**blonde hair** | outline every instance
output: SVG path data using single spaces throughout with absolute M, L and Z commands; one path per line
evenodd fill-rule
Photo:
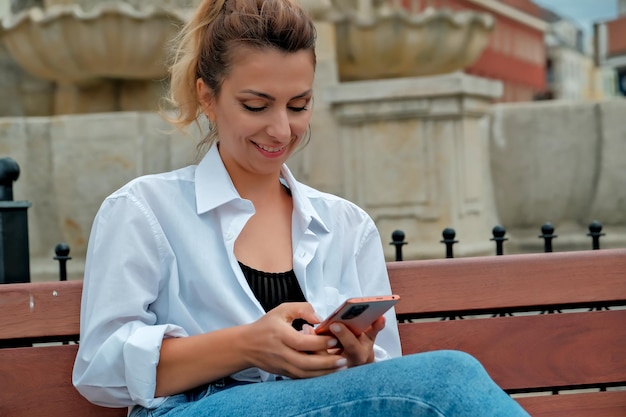
M 196 81 L 201 78 L 211 90 L 215 98 L 219 95 L 221 86 L 230 71 L 235 54 L 244 46 L 261 49 L 266 48 L 274 48 L 284 52 L 311 51 L 315 64 L 315 47 L 316 33 L 314 24 L 306 12 L 293 0 L 204 0 L 176 38 L 173 62 L 170 68 L 170 88 L 168 102 L 175 109 L 175 115 L 166 118 L 175 126 L 184 130 L 192 123 L 197 123 L 202 110 L 196 88 Z M 198 145 L 199 152 L 210 147 L 217 139 L 215 126 L 211 126 L 208 134 Z

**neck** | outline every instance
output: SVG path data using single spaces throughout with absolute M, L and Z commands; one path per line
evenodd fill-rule
M 265 174 L 253 173 L 243 168 L 233 161 L 224 158 L 220 155 L 227 171 L 237 191 L 242 198 L 250 200 L 255 204 L 281 197 L 284 193 L 284 189 L 280 183 L 280 171 Z
M 280 182 L 279 177 L 273 175 L 271 176 L 248 178 L 233 178 L 234 185 L 241 197 L 257 203 L 270 200 L 270 201 L 282 196 L 285 192 Z

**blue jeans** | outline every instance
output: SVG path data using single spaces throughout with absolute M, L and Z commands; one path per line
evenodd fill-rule
M 170 397 L 158 408 L 151 410 L 140 407 L 133 409 L 130 417 L 207 417 L 211 416 L 228 417 L 254 416 L 307 417 L 338 417 L 401 416 L 438 417 L 495 416 L 508 417 L 529 416 L 522 408 L 493 382 L 479 362 L 469 355 L 458 351 L 437 351 L 411 355 L 353 368 L 317 378 L 259 383 L 218 383 L 190 392 Z

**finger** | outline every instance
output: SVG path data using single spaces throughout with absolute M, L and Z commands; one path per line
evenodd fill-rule
M 335 355 L 342 355 L 343 351 L 343 347 L 337 347 L 339 348 L 328 349 L 327 352 L 328 354 Z
M 365 334 L 374 342 L 376 338 L 378 333 L 384 329 L 386 322 L 386 320 L 384 316 L 380 316 L 365 332 Z
M 331 330 L 338 338 L 343 348 L 342 354 L 348 361 L 350 367 L 372 362 L 374 358 L 374 350 L 373 352 L 374 341 L 365 333 L 364 333 L 357 337 L 344 325 L 338 323 L 334 323 L 331 326 Z M 378 329 L 381 324 L 376 322 L 370 327 Z M 371 331 L 376 332 L 376 330 Z
M 309 352 L 300 352 L 293 350 L 286 351 L 288 352 L 283 351 L 280 355 L 284 370 L 292 374 L 303 375 L 304 373 L 319 372 L 326 372 L 334 370 L 344 365 L 345 359 L 340 355 L 332 355 L 327 353 L 323 355 L 312 354 Z
M 285 338 L 284 343 L 291 348 L 297 351 L 304 352 L 310 352 L 325 351 L 329 349 L 338 347 L 340 343 L 337 338 L 331 335 L 316 335 L 313 330 L 306 330 L 303 326 L 303 331 L 292 334 Z M 311 331 L 311 334 L 306 334 L 305 331 Z
M 356 345 L 357 346 L 360 344 L 357 337 L 342 323 L 337 322 L 330 325 L 331 332 L 338 340 L 338 345 L 344 349 L 349 351 L 354 350 Z
M 321 318 L 316 314 L 311 304 L 306 302 L 296 302 L 292 303 L 283 303 L 271 310 L 273 312 L 282 316 L 286 322 L 290 323 L 297 319 L 303 319 L 309 323 L 314 324 L 321 322 Z
M 313 326 L 304 324 L 302 333 L 306 335 L 314 335 L 320 337 L 324 337 L 326 342 L 325 349 L 316 352 L 319 353 L 325 353 L 329 351 L 337 351 L 341 350 L 341 346 L 339 342 L 335 337 L 327 336 L 321 336 L 316 334 Z
M 336 351 L 338 349 L 333 349 L 339 342 L 334 338 L 331 339 L 326 342 L 326 349 L 319 350 L 315 351 L 307 351 L 308 354 L 312 354 L 325 355 L 329 354 L 331 349 Z M 305 335 L 316 335 L 313 327 L 309 325 L 305 324 L 302 328 L 301 333 Z M 337 354 L 336 352 L 333 354 Z
M 335 372 L 346 367 L 348 365 L 348 361 L 343 357 L 339 355 L 308 355 L 300 353 L 295 356 L 286 357 L 285 368 L 285 374 L 293 378 L 306 378 L 324 375 Z
M 304 324 L 302 328 L 301 332 L 306 335 L 310 335 L 314 334 L 313 327 L 308 324 Z
M 336 338 L 331 335 L 320 335 L 316 334 L 314 328 L 305 323 L 300 331 L 292 332 L 284 332 L 281 339 L 284 344 L 290 348 L 297 351 L 312 353 L 312 352 L 325 351 L 328 349 L 336 347 L 339 343 Z

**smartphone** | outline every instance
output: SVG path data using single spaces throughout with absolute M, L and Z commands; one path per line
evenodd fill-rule
M 354 334 L 358 336 L 362 333 L 375 321 L 399 301 L 400 296 L 396 295 L 390 295 L 386 296 L 360 297 L 347 299 L 327 318 L 318 325 L 315 329 L 316 334 L 331 334 L 330 329 L 330 325 L 335 322 L 340 322 L 347 326 Z

